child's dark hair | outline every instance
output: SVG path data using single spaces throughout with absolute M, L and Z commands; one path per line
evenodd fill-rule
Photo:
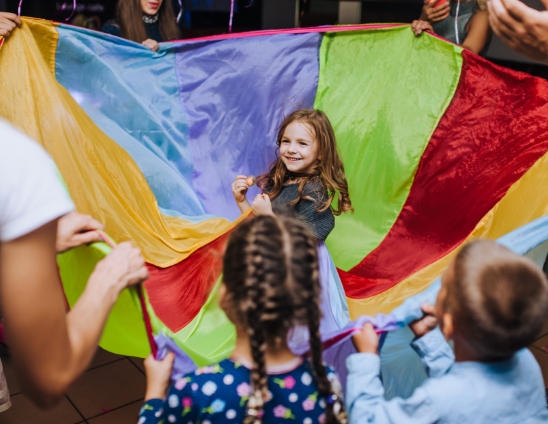
M 334 215 L 339 215 L 344 212 L 353 211 L 343 164 L 338 151 L 334 131 L 325 113 L 319 110 L 309 109 L 301 109 L 293 112 L 284 119 L 279 129 L 276 142 L 279 149 L 287 126 L 294 122 L 301 122 L 306 124 L 314 131 L 314 135 L 319 145 L 319 158 L 317 162 L 306 175 L 299 175 L 298 197 L 289 206 L 296 204 L 301 199 L 306 198 L 313 201 L 314 199 L 303 196 L 303 191 L 306 184 L 314 178 L 319 178 L 328 193 L 328 198 L 323 204 L 315 206 L 318 212 L 322 212 L 331 207 Z M 273 199 L 279 195 L 284 184 L 290 175 L 281 159 L 277 157 L 269 172 L 258 177 L 258 185 L 263 191 L 267 187 L 272 187 L 268 193 L 269 197 Z M 339 192 L 336 210 L 332 205 L 337 191 Z
M 508 357 L 517 351 L 531 344 L 541 331 L 548 317 L 548 282 L 542 270 L 526 257 L 520 256 L 500 245 L 488 240 L 479 240 L 466 245 L 457 256 L 454 267 L 454 283 L 449 285 L 445 305 L 447 311 L 454 315 L 454 327 L 480 355 L 494 359 Z
M 265 366 L 265 353 L 268 345 L 275 346 L 286 339 L 289 330 L 296 325 L 306 325 L 310 333 L 310 347 L 311 359 L 320 394 L 326 401 L 326 424 L 345 422 L 342 402 L 333 393 L 322 358 L 322 346 L 319 331 L 320 316 L 319 301 L 320 294 L 319 271 L 316 239 L 312 237 L 301 223 L 290 219 L 279 219 L 269 216 L 260 216 L 242 223 L 230 236 L 223 262 L 223 276 L 228 302 L 239 321 L 247 327 L 254 365 L 251 373 L 252 393 L 248 401 L 246 423 L 262 423 L 261 414 L 267 389 L 267 378 Z

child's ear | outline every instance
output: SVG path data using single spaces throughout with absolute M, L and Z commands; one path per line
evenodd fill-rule
M 226 287 L 224 283 L 223 283 L 219 289 L 218 299 L 219 301 L 219 305 L 221 308 L 226 313 L 227 308 L 227 304 Z
M 451 314 L 446 312 L 442 315 L 441 329 L 444 335 L 447 340 L 451 340 L 453 338 L 454 330 L 453 318 Z

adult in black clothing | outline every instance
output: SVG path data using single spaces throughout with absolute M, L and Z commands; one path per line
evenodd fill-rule
M 158 43 L 165 41 L 175 40 L 179 38 L 179 31 L 171 2 L 170 0 L 119 0 L 117 5 L 116 20 L 107 21 L 101 30 L 107 33 L 125 38 L 140 43 L 154 51 L 158 51 Z

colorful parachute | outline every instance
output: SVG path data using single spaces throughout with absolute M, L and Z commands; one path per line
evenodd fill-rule
M 220 255 L 228 233 L 238 224 L 238 212 L 229 187 L 235 174 L 257 175 L 265 171 L 275 156 L 275 134 L 284 114 L 302 106 L 323 109 L 332 121 L 343 158 L 356 213 L 339 216 L 327 243 L 334 262 L 329 271 L 340 273 L 352 317 L 393 311 L 407 299 L 428 289 L 465 240 L 475 237 L 498 238 L 548 214 L 548 82 L 502 68 L 428 33 L 416 38 L 407 25 L 329 27 L 237 34 L 163 44 L 158 54 L 129 41 L 83 29 L 28 18 L 0 49 L 0 114 L 44 145 L 56 162 L 79 210 L 102 220 L 114 241 L 133 240 L 142 250 L 152 275 L 145 285 L 154 331 L 170 334 L 199 365 L 225 357 L 233 342 L 234 329 L 217 306 L 216 297 L 221 269 Z M 101 345 L 109 351 L 143 357 L 149 352 L 142 315 L 133 293 L 123 293 L 111 314 Z M 59 258 L 66 296 L 73 305 L 95 263 L 106 253 L 104 244 L 72 251 Z

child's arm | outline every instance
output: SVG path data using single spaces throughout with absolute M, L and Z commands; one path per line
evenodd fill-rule
M 243 175 L 238 175 L 232 184 L 233 195 L 240 210 L 242 214 L 249 210 L 252 207 L 246 197 L 247 192 L 249 188 L 249 185 L 247 181 L 248 177 Z
M 462 47 L 463 47 L 477 54 L 479 54 L 484 48 L 491 36 L 491 30 L 489 24 L 489 17 L 487 11 L 479 11 L 470 19 L 468 34 L 466 38 L 462 43 Z
M 396 398 L 386 402 L 384 395 L 384 388 L 380 379 L 380 359 L 378 355 L 378 337 L 371 324 L 366 324 L 361 332 L 353 337 L 354 343 L 359 353 L 351 355 L 347 358 L 347 364 L 348 372 L 346 400 L 350 424 L 372 423 L 379 424 L 428 424 L 435 423 L 440 418 L 426 391 L 419 387 L 409 399 Z
M 169 352 L 164 359 L 160 361 L 154 359 L 151 354 L 144 362 L 147 378 L 147 387 L 145 397 L 145 402 L 139 414 L 139 424 L 151 424 L 171 422 L 176 423 L 187 422 L 189 421 L 194 422 L 196 417 L 193 416 L 194 408 L 192 408 L 191 393 L 186 393 L 184 389 L 188 390 L 185 379 L 178 381 L 170 388 L 170 376 L 174 359 L 174 355 Z
M 409 326 L 417 338 L 411 344 L 412 348 L 417 352 L 429 377 L 437 377 L 446 374 L 454 363 L 455 360 L 453 352 L 438 327 L 438 321 L 435 315 L 435 306 L 425 304 L 421 306 L 424 315 L 422 318 L 412 322 Z

